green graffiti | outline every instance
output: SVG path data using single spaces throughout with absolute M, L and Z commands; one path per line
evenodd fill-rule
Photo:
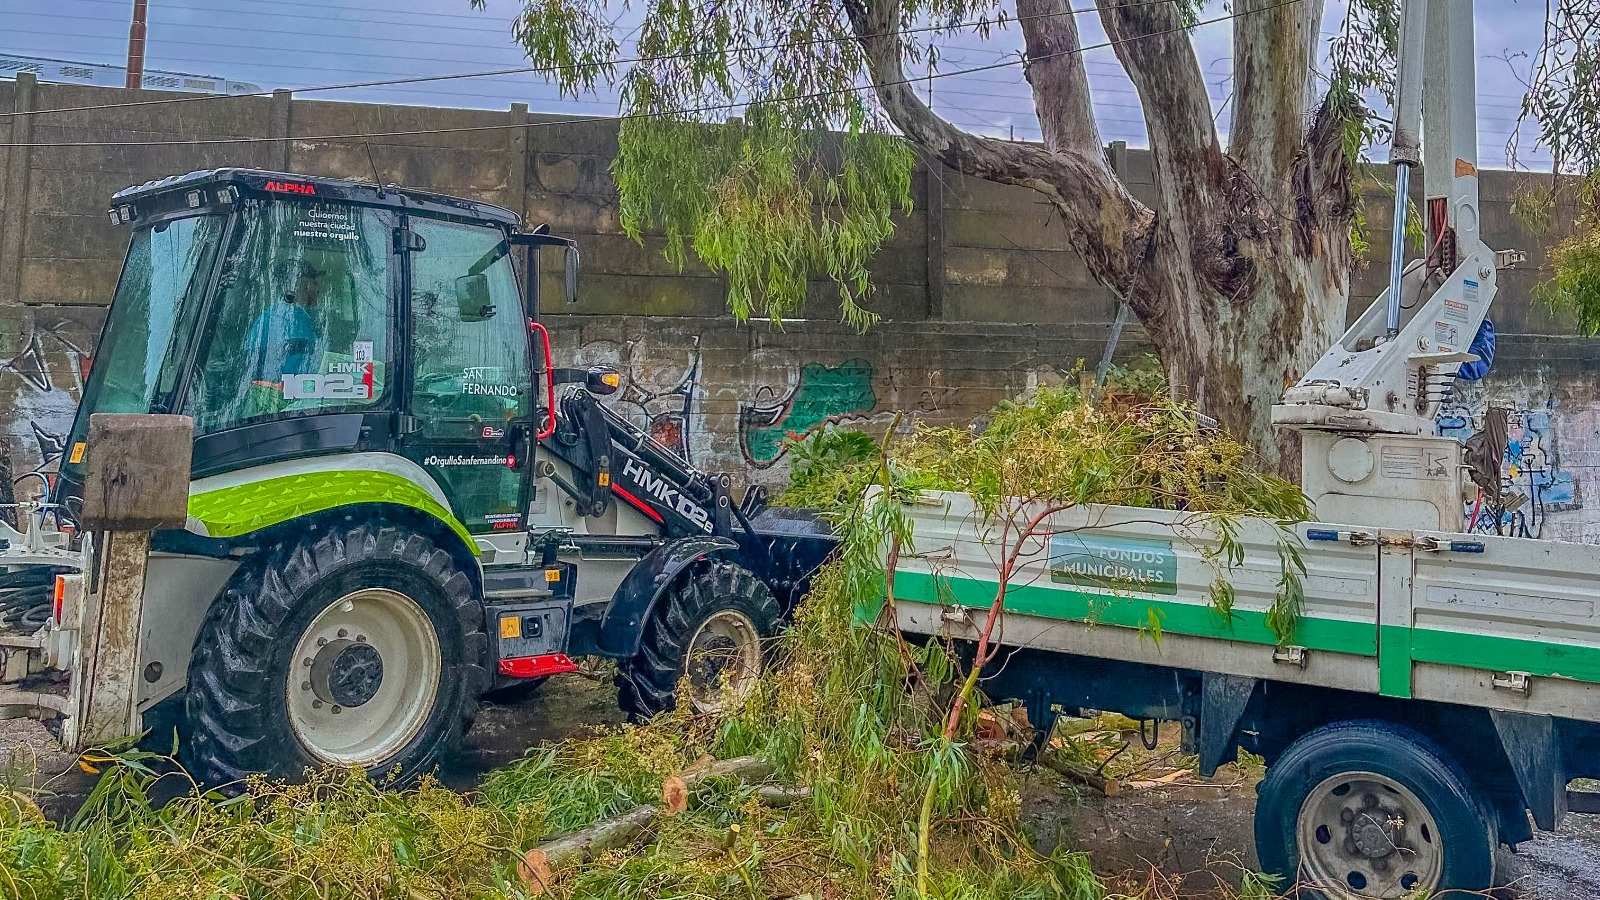
M 822 426 L 848 416 L 863 415 L 872 411 L 877 401 L 872 385 L 873 368 L 869 360 L 853 359 L 832 367 L 816 363 L 806 364 L 802 369 L 795 387 L 787 397 L 768 403 L 753 403 L 745 405 L 741 412 L 741 436 L 746 458 L 753 465 L 764 468 L 775 463 L 785 453 L 784 440 L 801 437 Z

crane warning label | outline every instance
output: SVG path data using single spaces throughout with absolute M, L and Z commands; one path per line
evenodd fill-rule
M 1435 480 L 1447 478 L 1450 473 L 1452 460 L 1446 452 L 1425 448 L 1390 445 L 1383 447 L 1380 456 L 1380 474 L 1382 478 L 1416 480 Z
M 1049 566 L 1051 580 L 1056 583 L 1072 584 L 1114 591 L 1131 591 L 1172 596 L 1177 593 L 1177 561 L 1170 541 L 1099 536 L 1077 533 L 1059 533 L 1051 536 Z

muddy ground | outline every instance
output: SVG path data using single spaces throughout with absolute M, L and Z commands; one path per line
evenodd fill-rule
M 1109 797 L 1040 768 L 1029 773 L 1024 792 L 1024 822 L 1040 843 L 1049 847 L 1059 842 L 1088 852 L 1097 867 L 1114 885 L 1135 888 L 1158 878 L 1177 888 L 1169 895 L 1202 900 L 1226 895 L 1219 884 L 1236 884 L 1242 870 L 1253 865 L 1251 817 L 1260 770 L 1248 764 L 1226 766 L 1209 782 L 1187 772 L 1188 761 L 1176 749 L 1176 731 L 1164 731 L 1157 751 L 1143 751 L 1136 734 L 1093 728 L 1073 739 L 1102 757 L 1125 743 L 1132 745 L 1105 769 L 1119 777 L 1117 796 Z M 609 680 L 574 676 L 559 676 L 530 698 L 517 703 L 487 705 L 464 747 L 441 775 L 457 789 L 471 789 L 483 773 L 516 760 L 532 745 L 569 737 L 589 727 L 621 723 Z M 1542 834 L 1513 853 L 1502 851 L 1504 896 L 1534 900 L 1590 900 L 1600 896 L 1600 817 L 1571 815 L 1558 834 Z M 29 781 L 42 790 L 45 812 L 58 820 L 69 817 L 93 786 L 93 777 L 80 771 L 71 755 L 60 753 L 38 725 L 12 720 L 0 732 L 0 771 L 30 769 L 40 773 Z

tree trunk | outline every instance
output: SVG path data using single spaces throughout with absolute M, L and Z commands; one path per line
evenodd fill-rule
M 1139 302 L 1135 305 L 1177 395 L 1188 397 L 1232 435 L 1254 444 L 1266 464 L 1298 481 L 1298 443 L 1290 432 L 1273 432 L 1269 412 L 1287 386 L 1294 384 L 1341 334 L 1349 277 L 1326 257 L 1305 256 L 1269 235 L 1239 247 L 1254 258 L 1249 279 L 1229 291 L 1208 278 L 1212 260 L 1194 258 L 1159 240 L 1139 279 Z

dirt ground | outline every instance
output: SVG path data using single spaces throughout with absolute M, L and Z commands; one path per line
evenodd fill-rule
M 1210 782 L 1194 776 L 1176 745 L 1176 730 L 1164 730 L 1156 751 L 1144 751 L 1135 733 L 1081 726 L 1087 729 L 1073 738 L 1085 758 L 1102 758 L 1127 742 L 1129 746 L 1104 771 L 1118 777 L 1119 789 L 1111 798 L 1041 767 L 1028 773 L 1023 796 L 1025 825 L 1044 848 L 1060 843 L 1086 851 L 1111 884 L 1132 889 L 1158 878 L 1174 887 L 1167 895 L 1204 900 L 1221 896 L 1220 883 L 1236 884 L 1242 872 L 1253 865 L 1251 818 L 1260 769 L 1248 764 L 1226 766 Z M 521 703 L 486 705 L 464 748 L 440 774 L 453 788 L 470 789 L 485 772 L 518 759 L 530 746 L 571 736 L 588 727 L 621 723 L 610 680 L 561 675 Z M 1600 817 L 1570 815 L 1560 833 L 1540 835 L 1513 854 L 1502 850 L 1503 897 L 1536 900 L 1590 900 L 1600 896 Z M 0 771 L 37 770 L 30 784 L 42 789 L 45 812 L 58 820 L 68 818 L 93 786 L 93 777 L 80 771 L 71 756 L 57 751 L 47 733 L 34 723 L 12 720 L 0 732 Z

